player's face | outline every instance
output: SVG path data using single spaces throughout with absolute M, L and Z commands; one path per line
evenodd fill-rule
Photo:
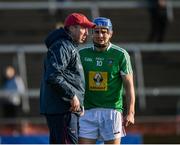
M 93 41 L 98 44 L 103 45 L 107 44 L 110 40 L 110 39 L 112 36 L 112 31 L 109 31 L 107 28 L 97 27 L 93 29 Z
M 71 26 L 70 31 L 71 31 L 71 35 L 74 41 L 76 41 L 78 43 L 83 43 L 87 40 L 88 32 L 88 28 L 83 27 L 78 25 L 74 25 L 76 26 Z

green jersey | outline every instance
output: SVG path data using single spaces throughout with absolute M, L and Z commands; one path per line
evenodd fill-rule
M 102 52 L 96 51 L 93 46 L 88 48 L 83 48 L 79 51 L 82 63 L 84 70 L 86 85 L 85 97 L 84 102 L 85 109 L 96 108 L 112 108 L 122 112 L 123 108 L 123 84 L 122 80 L 121 75 L 124 75 L 132 73 L 132 69 L 130 61 L 130 57 L 128 53 L 123 49 L 115 45 L 111 44 L 110 45 L 106 51 Z

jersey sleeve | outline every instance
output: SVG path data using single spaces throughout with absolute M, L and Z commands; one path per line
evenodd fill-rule
M 122 59 L 120 66 L 121 70 L 120 68 L 120 74 L 123 75 L 132 74 L 133 72 L 131 63 L 130 56 L 126 51 L 124 51 Z

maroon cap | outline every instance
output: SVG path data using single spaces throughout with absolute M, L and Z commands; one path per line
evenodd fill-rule
M 95 24 L 87 19 L 87 17 L 82 14 L 78 13 L 73 13 L 69 15 L 68 15 L 66 19 L 65 18 L 64 26 L 67 27 L 73 25 L 80 25 L 84 27 L 91 28 L 95 27 Z

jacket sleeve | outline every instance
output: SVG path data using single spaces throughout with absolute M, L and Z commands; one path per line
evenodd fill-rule
M 55 88 L 55 90 L 64 101 L 70 101 L 73 97 L 75 94 L 72 89 L 71 84 L 70 84 L 67 82 L 64 74 L 69 63 L 71 58 L 71 52 L 65 47 L 62 46 L 64 45 L 55 45 L 53 49 L 48 50 L 46 68 L 46 74 L 45 79 L 49 85 L 51 85 L 54 90 Z

